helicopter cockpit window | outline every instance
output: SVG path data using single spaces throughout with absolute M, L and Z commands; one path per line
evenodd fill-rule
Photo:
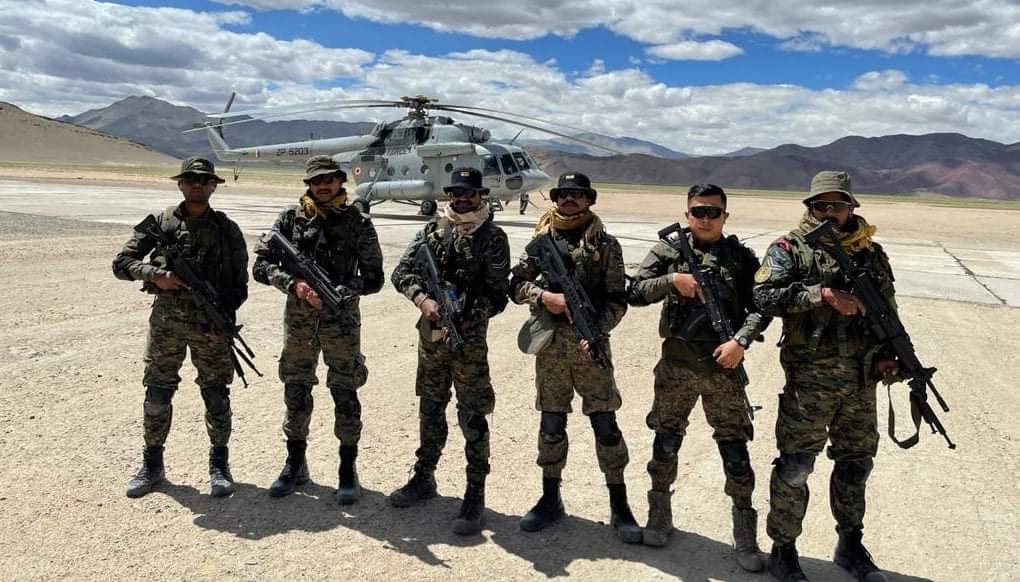
M 491 154 L 480 155 L 483 167 L 482 170 L 483 176 L 499 175 L 500 172 L 496 156 Z
M 503 154 L 501 157 L 501 162 L 503 170 L 505 174 L 514 174 L 518 172 L 518 170 L 512 158 L 511 154 Z
M 517 163 L 521 170 L 526 170 L 530 169 L 530 165 L 524 155 L 520 152 L 514 152 L 513 155 L 514 159 Z

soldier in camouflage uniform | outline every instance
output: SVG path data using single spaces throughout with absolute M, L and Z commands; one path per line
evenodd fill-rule
M 567 417 L 575 391 L 583 398 L 583 414 L 588 417 L 596 438 L 596 455 L 610 493 L 611 523 L 624 543 L 641 542 L 641 531 L 632 514 L 627 501 L 624 471 L 629 459 L 626 442 L 617 424 L 615 411 L 623 405 L 612 368 L 597 367 L 592 360 L 585 340 L 580 340 L 568 316 L 566 300 L 561 289 L 551 287 L 542 275 L 536 259 L 525 252 L 512 271 L 511 297 L 515 303 L 531 305 L 532 315 L 522 330 L 521 343 L 526 352 L 536 354 L 536 407 L 541 413 L 538 440 L 538 463 L 543 473 L 543 494 L 535 506 L 521 519 L 520 526 L 524 531 L 539 531 L 566 515 L 560 495 L 561 476 L 568 453 Z M 594 323 L 606 336 L 600 347 L 610 357 L 609 333 L 619 322 L 627 311 L 625 271 L 621 246 L 616 238 L 607 233 L 600 219 L 588 208 L 596 202 L 597 194 L 584 174 L 568 173 L 560 176 L 557 187 L 549 192 L 555 206 L 539 218 L 535 236 L 548 234 L 566 243 L 575 276 L 602 318 Z
M 198 374 L 196 380 L 205 404 L 205 421 L 211 444 L 209 459 L 211 494 L 217 497 L 230 495 L 235 490 L 228 462 L 228 444 L 231 433 L 231 411 L 228 385 L 232 382 L 234 371 L 228 347 L 211 329 L 211 325 L 203 309 L 196 304 L 190 291 L 174 272 L 162 247 L 151 237 L 136 231 L 113 261 L 113 273 L 119 279 L 143 282 L 143 290 L 155 295 L 149 322 L 149 330 L 144 359 L 144 460 L 141 468 L 128 484 L 126 494 L 130 497 L 141 497 L 164 479 L 163 453 L 172 418 L 172 399 L 181 380 L 179 371 L 188 350 Z M 214 165 L 203 158 L 189 158 L 182 163 L 180 173 L 173 177 L 185 199 L 180 205 L 168 207 L 155 217 L 160 228 L 181 243 L 199 266 L 199 274 L 215 288 L 224 307 L 233 314 L 247 298 L 247 253 L 244 238 L 238 226 L 223 213 L 212 209 L 207 202 L 218 184 L 224 182 L 215 172 Z M 152 252 L 150 263 L 143 261 Z
M 419 398 L 420 442 L 413 474 L 407 484 L 391 494 L 391 502 L 398 507 L 408 507 L 436 495 L 435 469 L 447 439 L 448 431 L 445 410 L 451 396 L 451 383 L 456 390 L 458 422 L 465 439 L 467 488 L 452 531 L 464 535 L 480 533 L 484 504 L 484 483 L 489 470 L 489 430 L 486 418 L 494 409 L 494 393 L 489 374 L 487 338 L 488 320 L 503 311 L 507 302 L 509 267 L 509 245 L 505 233 L 493 223 L 489 208 L 482 200 L 489 190 L 483 187 L 481 173 L 472 167 L 453 170 L 450 186 L 443 188 L 450 198 L 444 215 L 429 222 L 411 242 L 392 275 L 394 287 L 415 304 L 421 312 L 417 326 L 420 331 L 416 391 Z M 465 342 L 461 351 L 451 352 L 443 338 L 443 331 L 433 325 L 439 318 L 437 298 L 427 295 L 425 279 L 415 270 L 414 259 L 420 246 L 427 244 L 435 254 L 441 274 L 465 301 L 460 327 Z
M 334 433 L 339 442 L 339 481 L 336 499 L 339 505 L 353 504 L 360 496 L 361 490 L 355 462 L 362 428 L 360 404 L 356 390 L 366 383 L 368 371 L 360 347 L 361 316 L 357 296 L 336 315 L 323 313 L 321 299 L 309 285 L 274 262 L 264 242 L 260 240 L 255 249 L 257 257 L 253 270 L 254 280 L 275 287 L 287 295 L 284 317 L 284 346 L 279 362 L 279 376 L 284 385 L 285 412 L 283 425 L 288 455 L 280 475 L 269 488 L 272 497 L 287 496 L 309 479 L 306 450 L 313 405 L 312 388 L 318 381 L 316 374 L 320 351 L 328 369 L 326 382 L 334 402 Z M 330 156 L 320 155 L 307 159 L 304 181 L 307 187 L 298 204 L 282 211 L 273 226 L 303 254 L 325 270 L 334 284 L 346 286 L 358 295 L 368 295 L 380 291 L 383 282 L 382 255 L 376 232 L 369 217 L 350 204 L 343 186 L 347 176 Z
M 768 570 L 781 581 L 807 580 L 799 564 L 795 541 L 801 533 L 809 495 L 807 482 L 817 456 L 829 441 L 828 456 L 835 462 L 830 481 L 830 500 L 839 538 L 833 559 L 860 579 L 872 582 L 885 580 L 862 543 L 866 483 L 877 451 L 876 380 L 897 367 L 870 333 L 859 298 L 844 290 L 836 261 L 827 252 L 811 247 L 803 237 L 827 217 L 836 223 L 841 246 L 859 263 L 872 269 L 890 306 L 895 309 L 892 271 L 886 254 L 872 238 L 875 228 L 853 212 L 860 205 L 852 193 L 850 178 L 846 172 L 822 171 L 813 178 L 809 195 L 804 201 L 808 208 L 797 228 L 772 243 L 756 276 L 755 301 L 763 313 L 784 318 L 780 357 L 787 381 L 780 397 L 776 431 L 779 455 L 773 464 L 767 532 L 774 542 Z
M 761 571 L 764 567 L 757 541 L 757 514 L 751 503 L 755 480 L 746 443 L 753 439 L 753 427 L 742 386 L 733 370 L 740 365 L 751 341 L 758 339 L 772 319 L 759 315 L 752 302 L 753 277 L 760 264 L 752 250 L 740 243 L 736 236 L 723 236 L 723 227 L 728 216 L 725 190 L 711 183 L 692 186 L 688 193 L 686 218 L 690 233 L 685 232 L 697 262 L 717 268 L 723 285 L 721 303 L 737 334 L 722 345 L 699 298 L 701 290 L 682 255 L 663 241 L 656 244 L 642 263 L 631 286 L 628 299 L 631 305 L 643 306 L 664 300 L 659 329 L 663 341 L 661 357 L 655 368 L 654 401 L 646 423 L 655 433 L 651 458 L 647 466 L 653 486 L 648 494 L 649 518 L 643 535 L 645 545 L 665 546 L 673 529 L 670 488 L 678 475 L 677 457 L 692 411 L 700 397 L 721 456 L 726 480 L 725 491 L 732 499 L 733 538 L 737 563 L 747 571 Z

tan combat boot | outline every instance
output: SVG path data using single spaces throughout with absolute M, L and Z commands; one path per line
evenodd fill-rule
M 765 566 L 757 540 L 757 512 L 754 508 L 741 509 L 734 506 L 732 509 L 734 546 L 737 564 L 744 570 L 751 572 L 758 572 L 763 570 Z
M 651 490 L 648 492 L 649 512 L 648 521 L 643 531 L 642 541 L 644 545 L 659 547 L 665 546 L 672 532 L 673 528 L 671 505 L 671 492 L 666 492 Z

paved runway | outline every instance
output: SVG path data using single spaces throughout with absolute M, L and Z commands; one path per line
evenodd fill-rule
M 949 243 L 936 240 L 903 240 L 879 236 L 878 240 L 884 245 L 891 259 L 897 279 L 897 292 L 904 295 L 998 305 L 1020 306 L 1020 248 L 993 248 L 989 242 Z M 135 224 L 148 212 L 180 201 L 180 194 L 174 189 L 83 185 L 45 184 L 0 179 L 0 211 L 24 213 L 89 221 Z M 249 234 L 256 235 L 268 229 L 281 209 L 294 202 L 293 195 L 247 195 L 217 192 L 214 199 L 215 207 L 226 212 Z M 393 248 L 402 248 L 425 219 L 415 216 L 416 207 L 389 203 L 374 208 L 373 217 L 382 245 Z M 643 221 L 606 220 L 607 226 L 621 241 L 627 263 L 635 265 L 641 261 L 655 240 L 655 232 L 662 224 Z M 517 255 L 530 238 L 535 212 L 522 216 L 511 210 L 497 217 L 497 221 L 509 233 L 513 254 Z M 749 229 L 732 231 L 761 255 L 769 243 L 786 231 Z

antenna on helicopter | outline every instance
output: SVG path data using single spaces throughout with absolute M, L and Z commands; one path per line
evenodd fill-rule
M 519 137 L 520 137 L 524 130 L 523 128 L 507 143 L 512 144 L 514 144 Z

